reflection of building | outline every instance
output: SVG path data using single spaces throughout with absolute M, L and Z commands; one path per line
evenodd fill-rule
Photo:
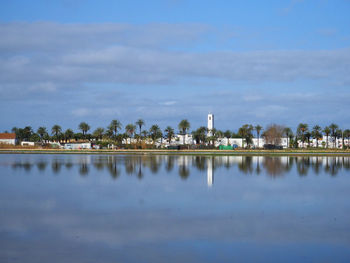
M 213 166 L 214 161 L 213 157 L 209 157 L 207 160 L 207 183 L 209 187 L 213 185 L 214 177 L 214 172 L 213 170 L 214 166 L 213 168 L 214 164 Z
M 209 137 L 213 135 L 212 132 L 212 131 L 214 127 L 214 115 L 210 113 L 208 115 L 208 123 L 207 127 L 208 131 L 207 136 Z

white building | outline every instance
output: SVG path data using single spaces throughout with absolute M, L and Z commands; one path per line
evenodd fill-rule
M 35 143 L 34 142 L 26 141 L 22 141 L 21 144 L 21 146 L 35 146 Z
M 91 144 L 90 142 L 86 142 L 84 143 L 66 143 L 63 148 L 66 149 L 76 150 L 81 149 L 91 149 Z
M 214 115 L 210 113 L 208 115 L 208 120 L 207 127 L 208 131 L 207 136 L 209 137 L 213 135 L 212 132 L 212 131 L 214 128 Z
M 0 133 L 0 143 L 4 144 L 8 144 L 15 145 L 16 143 L 16 134 L 14 133 Z

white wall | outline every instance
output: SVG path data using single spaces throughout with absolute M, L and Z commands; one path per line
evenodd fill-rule
M 16 140 L 14 139 L 0 139 L 0 143 L 7 144 L 15 145 Z

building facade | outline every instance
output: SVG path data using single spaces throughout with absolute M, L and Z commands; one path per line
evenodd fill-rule
M 14 133 L 0 133 L 0 143 L 5 144 L 15 145 L 16 143 L 16 134 Z
M 208 114 L 207 129 L 208 129 L 207 136 L 209 137 L 213 135 L 212 131 L 214 128 L 214 115 L 210 113 Z

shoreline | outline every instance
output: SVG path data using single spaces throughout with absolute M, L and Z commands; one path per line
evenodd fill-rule
M 350 156 L 350 150 L 181 150 L 155 149 L 141 150 L 137 149 L 109 150 L 76 150 L 54 149 L 0 149 L 0 154 L 85 154 L 100 155 L 104 154 L 111 155 L 198 155 L 221 156 L 292 156 L 311 156 L 315 155 L 320 156 Z

